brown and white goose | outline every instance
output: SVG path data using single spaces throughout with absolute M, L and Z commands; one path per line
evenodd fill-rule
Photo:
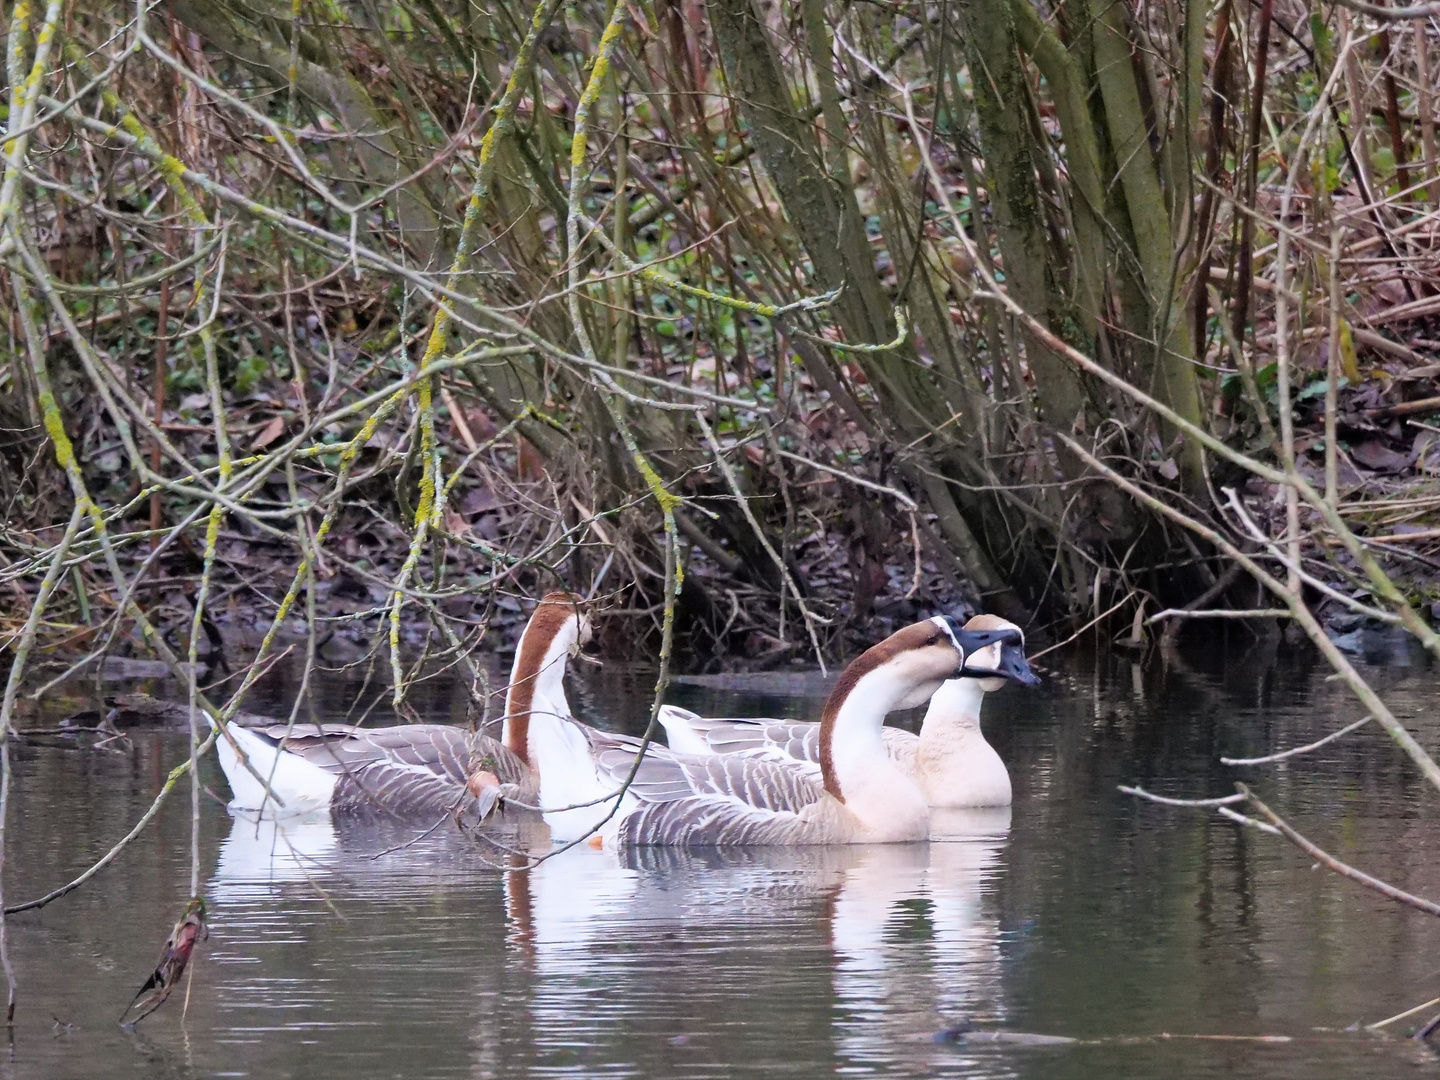
M 995 632 L 999 638 L 968 655 L 960 677 L 947 681 L 932 697 L 918 735 L 889 726 L 882 730 L 884 749 L 901 771 L 919 786 L 931 808 L 1007 807 L 1011 801 L 1011 783 L 1004 763 L 983 736 L 979 718 L 984 695 L 1012 681 L 1031 686 L 1039 681 L 1025 660 L 1023 631 L 1014 624 L 994 615 L 982 614 L 969 619 L 963 630 Z M 774 761 L 806 764 L 819 771 L 819 723 L 777 719 L 706 718 L 673 706 L 663 706 L 658 716 L 673 752 L 695 755 L 738 754 Z
M 531 615 L 518 646 L 507 693 L 505 717 L 501 740 L 451 725 L 417 724 L 373 729 L 344 724 L 275 724 L 260 728 L 228 727 L 236 745 L 223 738 L 217 741 L 217 752 L 233 794 L 232 808 L 281 815 L 302 814 L 327 809 L 338 815 L 429 820 L 452 808 L 474 809 L 483 818 L 501 795 L 533 804 L 540 795 L 540 780 L 532 765 L 531 740 L 536 729 L 567 723 L 570 712 L 563 686 L 567 660 L 588 637 L 588 623 L 575 596 L 556 592 L 545 595 Z M 249 759 L 250 769 L 239 761 L 240 751 Z
M 825 705 L 817 732 L 819 773 L 759 757 L 733 754 L 690 756 L 655 747 L 645 756 L 613 814 L 598 833 L 607 848 L 634 845 L 788 845 L 915 841 L 929 836 L 929 810 L 923 793 L 886 752 L 882 739 L 883 720 L 890 711 L 919 705 L 962 669 L 966 656 L 1004 639 L 994 631 L 964 631 L 943 615 L 905 628 L 863 653 L 845 669 Z M 634 750 L 624 742 L 573 725 L 574 738 L 530 740 L 544 788 L 563 778 L 568 786 L 541 795 L 544 806 L 572 805 L 617 793 L 634 766 Z M 585 831 L 564 822 L 564 814 L 545 813 L 555 839 L 571 840 Z M 614 806 L 586 807 L 585 828 L 593 828 Z

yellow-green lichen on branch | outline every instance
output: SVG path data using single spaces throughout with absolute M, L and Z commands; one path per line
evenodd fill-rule
M 57 464 L 68 473 L 75 464 L 73 445 L 64 429 L 62 417 L 56 401 L 48 386 L 42 386 L 37 396 L 42 415 L 42 422 L 54 448 Z

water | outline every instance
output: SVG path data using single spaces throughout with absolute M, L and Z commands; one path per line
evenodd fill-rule
M 1114 790 L 1124 781 L 1183 796 L 1226 794 L 1237 776 L 1251 777 L 1273 806 L 1334 854 L 1412 891 L 1440 897 L 1435 798 L 1379 730 L 1366 729 L 1286 768 L 1228 770 L 1215 759 L 1297 745 L 1357 719 L 1359 711 L 1319 668 L 1258 652 L 1141 669 L 1123 659 L 1071 661 L 1030 694 L 1015 688 L 989 697 L 985 723 L 1015 779 L 1013 815 L 949 822 L 955 842 L 873 848 L 717 853 L 645 852 L 627 862 L 580 848 L 526 876 L 503 869 L 503 852 L 446 831 L 385 855 L 415 831 L 337 832 L 326 818 L 275 829 L 232 819 L 215 799 L 203 803 L 203 874 L 212 914 L 182 1024 L 184 989 L 133 1034 L 116 1025 L 187 898 L 189 822 L 180 797 L 114 867 L 47 910 L 11 918 L 11 950 L 22 986 L 13 1047 L 0 1075 L 19 1078 L 209 1076 L 284 1078 L 585 1076 L 652 1077 L 888 1075 L 1022 1078 L 1399 1076 L 1440 1073 L 1440 1059 L 1404 1040 L 1348 1030 L 1440 995 L 1436 922 L 1318 870 L 1290 845 L 1208 815 L 1136 804 Z M 18 751 L 6 900 L 40 895 L 98 858 L 142 812 L 185 747 L 175 735 L 142 734 L 120 755 L 28 747 Z M 1424 667 L 1368 669 L 1426 746 L 1437 747 L 1436 676 Z M 644 679 L 612 674 L 576 686 L 573 704 L 619 727 L 645 707 Z M 732 695 L 695 685 L 676 687 L 675 701 L 715 711 L 815 710 L 815 702 Z M 935 1034 L 957 1026 L 1081 1039 L 1065 1045 L 943 1043 Z M 425 705 L 436 716 L 459 714 L 459 697 L 436 691 Z M 224 778 L 211 766 L 202 777 L 223 798 Z

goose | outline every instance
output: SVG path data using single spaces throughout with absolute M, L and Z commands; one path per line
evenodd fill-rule
M 1010 631 L 961 630 L 949 617 L 940 616 L 900 629 L 847 665 L 827 700 L 816 732 L 818 771 L 746 754 L 687 755 L 652 746 L 637 765 L 633 741 L 568 722 L 551 725 L 565 736 L 530 741 L 542 782 L 542 806 L 554 840 L 573 842 L 592 829 L 600 846 L 613 849 L 637 846 L 783 845 L 917 841 L 929 838 L 929 810 L 924 794 L 885 751 L 882 735 L 884 717 L 893 710 L 918 706 L 963 669 L 967 655 L 1010 638 Z M 614 800 L 633 770 L 633 782 Z M 563 777 L 570 787 L 547 786 Z
M 589 625 L 576 596 L 555 591 L 543 597 L 529 619 L 518 645 L 510 680 L 501 740 L 449 724 L 414 724 L 374 729 L 345 724 L 275 724 L 251 729 L 227 724 L 228 737 L 217 741 L 217 753 L 233 794 L 232 811 L 262 811 L 268 815 L 300 815 L 325 810 L 340 816 L 433 820 L 444 812 L 465 807 L 483 820 L 502 798 L 532 804 L 542 793 L 541 781 L 533 766 L 531 743 L 537 729 L 553 727 L 570 714 L 563 687 L 567 661 L 588 640 Z
M 1001 637 L 967 657 L 961 677 L 947 681 L 932 697 L 918 734 L 887 726 L 882 733 L 885 750 L 898 767 L 920 788 L 932 808 L 1008 807 L 1012 799 L 1010 779 L 1004 763 L 982 734 L 979 718 L 984 695 L 1012 681 L 1031 686 L 1039 681 L 1025 660 L 1023 631 L 1015 624 L 993 615 L 979 614 L 965 623 L 964 630 L 994 632 Z M 696 755 L 739 753 L 787 763 L 793 761 L 819 766 L 819 723 L 790 720 L 707 718 L 674 706 L 663 706 L 658 716 L 673 752 Z

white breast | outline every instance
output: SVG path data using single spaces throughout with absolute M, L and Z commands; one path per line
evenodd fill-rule
M 1012 799 L 1011 781 L 1002 759 L 985 739 L 977 723 L 973 726 L 947 726 L 925 731 L 916 750 L 913 766 L 914 779 L 924 792 L 931 806 L 950 808 L 1010 806 Z
M 564 717 L 560 710 L 538 700 L 530 721 L 529 744 L 531 759 L 539 775 L 540 803 L 553 840 L 558 843 L 569 843 L 589 833 L 615 809 L 615 800 L 607 798 L 620 787 L 598 769 L 590 742 L 577 723 Z M 635 799 L 627 793 L 622 799 L 617 819 L 635 805 Z

